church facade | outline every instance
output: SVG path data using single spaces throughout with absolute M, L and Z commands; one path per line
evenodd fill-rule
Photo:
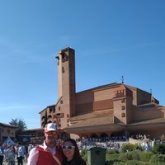
M 71 48 L 65 48 L 60 51 L 56 57 L 57 61 L 58 73 L 58 99 L 56 103 L 47 107 L 40 112 L 40 118 L 42 127 L 49 122 L 56 122 L 60 129 L 70 134 L 75 135 L 80 137 L 105 136 L 109 136 L 117 134 L 119 135 L 123 134 L 127 136 L 138 133 L 142 134 L 146 134 L 155 137 L 159 137 L 165 134 L 165 107 L 160 105 L 158 100 L 153 97 L 152 94 L 136 87 L 131 86 L 123 83 L 113 83 L 100 86 L 85 90 L 80 92 L 76 92 L 75 81 L 75 50 Z

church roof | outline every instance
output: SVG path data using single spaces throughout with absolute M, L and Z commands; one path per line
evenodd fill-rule
M 115 83 L 113 83 L 102 85 L 95 87 L 85 90 L 78 92 L 77 93 L 77 94 L 82 92 L 91 91 L 98 90 L 99 88 L 99 90 L 104 88 L 115 87 L 123 84 L 119 83 L 113 82 Z
M 143 125 L 150 124 L 160 124 L 164 123 L 165 125 L 165 118 L 157 118 L 155 119 L 147 120 L 139 122 L 137 122 L 129 124 L 129 126 Z
M 105 117 L 90 118 L 78 121 L 69 126 L 69 128 L 75 127 L 74 128 L 80 127 L 84 127 L 95 126 L 95 127 L 97 126 L 106 125 L 113 124 L 114 122 L 114 117 L 112 116 L 103 116 Z
M 85 114 L 77 115 L 73 117 L 71 117 L 71 121 L 82 120 L 90 118 L 99 118 L 97 117 L 101 118 L 99 117 L 109 116 L 113 116 L 113 110 L 107 109 L 109 110 L 102 110 L 90 112 Z
M 13 125 L 2 123 L 0 121 L 0 126 L 13 128 L 17 128 L 18 127 Z

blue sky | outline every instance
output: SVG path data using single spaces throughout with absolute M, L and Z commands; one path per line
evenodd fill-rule
M 165 78 L 164 74 L 165 68 L 165 12 L 164 8 L 165 4 L 164 0 L 81 0 L 27 0 L 2 0 L 0 3 L 0 114 L 0 122 L 7 123 L 16 118 L 24 120 L 28 128 L 40 128 L 40 119 L 39 112 L 49 105 L 55 104 L 57 100 L 57 67 L 55 57 L 59 50 L 69 46 L 75 49 L 76 55 L 76 89 L 79 91 L 114 82 L 120 82 L 123 74 L 125 84 L 134 86 L 147 91 L 152 90 L 153 95 L 159 100 L 161 105 L 165 105 Z

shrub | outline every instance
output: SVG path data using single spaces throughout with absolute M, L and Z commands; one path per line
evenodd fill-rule
M 154 154 L 151 152 L 139 152 L 139 157 L 141 161 L 148 162 L 152 156 Z
M 87 162 L 87 149 L 82 149 L 81 151 L 81 155 L 83 159 Z
M 121 150 L 122 152 L 126 152 L 135 150 L 139 147 L 138 146 L 137 144 L 133 144 L 127 143 L 128 144 L 123 144 Z
M 107 154 L 112 154 L 119 153 L 119 151 L 117 150 L 113 150 L 109 149 L 108 151 L 107 149 Z
M 165 144 L 160 144 L 158 148 L 158 152 L 161 154 L 165 154 Z
M 140 160 L 139 151 L 132 151 L 132 159 L 135 160 Z
M 125 165 L 125 163 L 123 162 L 114 162 L 113 165 Z
M 150 165 L 148 163 L 139 161 L 137 160 L 130 160 L 126 162 L 125 161 L 125 165 Z
M 157 155 L 152 155 L 150 159 L 150 162 L 152 163 L 156 163 L 160 160 L 159 159 Z
M 158 145 L 154 145 L 152 152 L 157 154 L 157 153 L 161 154 L 165 154 L 165 144 L 162 144 Z
M 160 154 L 159 156 L 158 154 L 159 161 L 161 162 L 165 162 L 165 155 Z
M 131 152 L 126 152 L 128 153 L 120 153 L 118 158 L 119 160 L 125 162 L 123 161 L 132 160 L 132 156 Z
M 107 153 L 106 156 L 106 160 L 110 161 L 109 160 L 115 161 L 113 160 L 118 160 L 119 156 L 119 154 L 111 154 Z
M 159 153 L 158 152 L 159 145 L 154 145 L 153 149 L 152 147 L 152 152 L 155 154 Z
M 165 155 L 159 154 L 161 155 L 152 155 L 151 159 L 150 157 L 150 162 L 153 163 L 158 164 L 159 163 L 160 164 L 164 162 L 165 165 Z

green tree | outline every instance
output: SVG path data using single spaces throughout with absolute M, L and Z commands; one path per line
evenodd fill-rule
M 23 130 L 27 129 L 26 123 L 21 119 L 19 119 L 15 118 L 17 119 L 12 119 L 10 123 L 9 121 L 9 124 L 17 127 L 16 132 L 16 134 L 23 131 Z

